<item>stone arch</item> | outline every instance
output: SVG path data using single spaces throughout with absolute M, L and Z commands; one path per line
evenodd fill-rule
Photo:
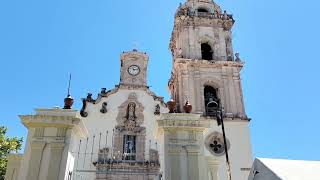
M 200 92 L 201 96 L 200 100 L 203 111 L 205 112 L 206 108 L 205 102 L 204 93 L 205 86 L 210 86 L 216 89 L 217 96 L 220 100 L 220 104 L 224 104 L 223 101 L 224 100 L 223 95 L 223 88 L 221 80 L 213 77 L 209 80 L 203 81 L 201 84 Z
M 199 54 L 201 58 L 202 59 L 203 59 L 202 50 L 202 45 L 205 44 L 209 45 L 211 49 L 212 53 L 212 58 L 209 60 L 213 60 L 216 54 L 216 42 L 214 40 L 215 38 L 207 34 L 204 35 L 200 37 L 198 42 L 199 44 Z
M 201 6 L 197 7 L 196 11 L 199 13 L 209 13 L 210 11 L 210 9 L 204 6 Z
M 200 43 L 198 44 L 207 43 L 212 47 L 216 46 L 215 45 L 215 41 L 214 43 L 213 39 L 214 41 L 214 37 L 207 34 L 206 34 L 202 36 L 201 35 L 198 42 Z

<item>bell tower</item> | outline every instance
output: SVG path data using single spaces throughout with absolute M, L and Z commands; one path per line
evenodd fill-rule
M 219 101 L 219 106 L 223 107 L 227 114 L 244 118 L 246 117 L 244 107 L 242 95 L 242 89 L 240 79 L 240 74 L 243 64 L 239 58 L 234 58 L 232 43 L 232 34 L 231 30 L 235 21 L 231 15 L 224 11 L 214 2 L 210 0 L 189 0 L 184 4 L 180 5 L 175 15 L 175 22 L 170 43 L 170 47 L 173 58 L 173 66 L 171 79 L 169 81 L 169 87 L 172 99 L 176 101 L 177 105 L 176 112 L 183 112 L 183 106 L 187 100 L 193 105 L 192 113 L 207 115 L 211 111 L 207 108 L 209 102 L 213 100 Z
M 168 84 L 172 100 L 167 103 L 171 113 L 161 115 L 158 121 L 158 126 L 164 142 L 164 159 L 165 169 L 164 174 L 166 178 L 171 180 L 182 179 L 193 180 L 197 179 L 210 180 L 222 180 L 226 179 L 241 180 L 247 179 L 252 162 L 252 153 L 251 149 L 249 125 L 250 120 L 245 113 L 240 73 L 244 65 L 240 58 L 238 53 L 234 53 L 232 43 L 232 28 L 235 22 L 233 16 L 224 11 L 212 0 L 189 0 L 185 3 L 180 5 L 175 15 L 174 26 L 170 43 L 170 47 L 173 58 L 173 65 L 171 77 Z M 223 118 L 224 126 L 219 126 Z

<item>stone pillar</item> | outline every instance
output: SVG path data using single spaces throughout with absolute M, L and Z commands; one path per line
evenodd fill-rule
M 9 154 L 7 158 L 8 158 L 8 162 L 7 167 L 5 178 L 7 180 L 19 180 L 18 177 L 20 170 L 22 158 L 22 155 L 16 154 Z
M 87 132 L 80 118 L 77 117 L 78 112 L 74 110 L 58 109 L 36 109 L 36 115 L 28 115 L 20 116 L 22 122 L 28 129 L 28 137 L 25 152 L 29 152 L 23 156 L 22 164 L 25 165 L 20 172 L 19 176 L 19 180 L 67 180 L 69 172 L 73 171 L 74 165 L 70 163 L 75 162 L 75 158 L 72 153 L 76 148 L 80 138 L 83 138 L 87 136 Z
M 186 114 L 184 113 L 176 114 L 162 114 L 157 121 L 158 123 L 158 134 L 160 139 L 164 139 L 163 147 L 164 156 L 164 160 L 165 164 L 163 166 L 165 178 L 167 180 L 205 180 L 203 174 L 207 174 L 206 170 L 201 169 L 202 167 L 206 167 L 207 165 L 206 161 L 203 161 L 204 157 L 203 144 L 203 133 L 209 126 L 209 121 L 200 119 L 200 114 Z

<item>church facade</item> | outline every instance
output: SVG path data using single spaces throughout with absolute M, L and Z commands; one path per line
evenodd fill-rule
M 245 112 L 240 74 L 244 64 L 237 53 L 234 55 L 231 30 L 234 23 L 234 18 L 211 0 L 189 0 L 180 5 L 175 15 L 175 21 L 170 44 L 173 60 L 172 74 L 168 84 L 171 96 L 171 100 L 165 104 L 163 97 L 158 96 L 149 89 L 147 82 L 148 55 L 135 49 L 121 54 L 120 83 L 110 90 L 102 88 L 96 99 L 91 93 L 82 99 L 83 106 L 81 110 L 72 110 L 73 98 L 69 95 L 65 100 L 65 108 L 37 109 L 34 115 L 20 115 L 22 122 L 28 129 L 28 133 L 24 155 L 10 155 L 7 169 L 6 180 L 13 180 L 123 180 L 227 180 L 229 171 L 233 180 L 243 180 L 248 178 L 252 163 L 252 157 L 249 128 L 250 121 Z M 219 122 L 223 118 L 226 138 L 225 138 Z M 226 162 L 226 149 L 229 156 L 230 168 Z

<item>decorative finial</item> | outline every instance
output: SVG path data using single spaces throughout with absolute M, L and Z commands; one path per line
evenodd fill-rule
M 191 113 L 192 109 L 192 106 L 190 102 L 188 101 L 190 100 L 187 100 L 184 106 L 184 109 L 186 113 Z
M 138 52 L 138 42 L 134 42 L 133 45 L 133 50 L 134 52 Z
M 238 53 L 235 53 L 236 58 L 235 61 L 240 62 L 241 61 L 240 54 L 241 53 L 236 52 Z
M 176 102 L 172 99 L 171 100 L 167 102 L 168 110 L 169 108 L 169 113 L 175 113 L 176 106 Z
M 68 88 L 68 92 L 67 96 L 64 100 L 64 109 L 71 109 L 74 102 L 74 100 L 71 96 L 70 94 L 71 80 L 72 76 L 70 73 Z

